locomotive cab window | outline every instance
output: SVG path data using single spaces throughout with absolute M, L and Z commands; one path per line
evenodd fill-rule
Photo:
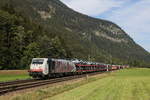
M 32 64 L 43 64 L 44 60 L 45 59 L 34 59 L 33 61 L 32 59 Z

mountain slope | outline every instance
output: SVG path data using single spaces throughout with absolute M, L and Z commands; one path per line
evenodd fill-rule
M 25 23 L 27 21 L 26 25 L 20 25 L 22 26 L 27 30 L 29 30 L 28 24 L 31 23 L 30 27 L 36 25 L 38 30 L 41 32 L 37 32 L 37 34 L 33 31 L 34 34 L 38 35 L 38 39 L 32 41 L 32 42 L 36 42 L 40 48 L 40 54 L 37 56 L 44 57 L 45 57 L 49 55 L 51 57 L 78 58 L 82 59 L 102 62 L 107 63 L 133 63 L 139 61 L 145 62 L 149 62 L 150 60 L 150 54 L 132 40 L 120 27 L 113 23 L 109 21 L 93 18 L 89 17 L 89 16 L 78 13 L 69 8 L 61 2 L 58 0 L 1 0 L 0 8 L 5 11 L 16 16 L 21 16 Z M 25 48 L 30 45 L 29 43 Z M 36 55 L 33 56 L 36 57 Z M 32 30 L 34 29 L 29 29 Z

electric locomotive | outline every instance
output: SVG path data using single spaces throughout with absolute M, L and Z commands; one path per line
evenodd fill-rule
M 52 77 L 63 76 L 65 74 L 69 74 L 76 71 L 76 68 L 74 63 L 68 60 L 60 59 L 44 58 L 33 58 L 30 66 L 29 75 L 33 77 L 34 78 L 41 78 Z

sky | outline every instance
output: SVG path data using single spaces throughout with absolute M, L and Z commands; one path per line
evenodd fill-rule
M 134 39 L 134 41 L 150 52 L 150 0 L 60 0 L 64 3 L 69 7 L 73 9 L 78 12 L 91 16 L 97 18 L 108 20 L 113 22 L 120 26 L 124 31 Z

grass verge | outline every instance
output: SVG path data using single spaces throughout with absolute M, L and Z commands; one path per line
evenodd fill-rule
M 30 76 L 28 74 L 27 70 L 0 70 L 0 82 L 7 81 L 15 80 L 24 79 L 30 78 Z

